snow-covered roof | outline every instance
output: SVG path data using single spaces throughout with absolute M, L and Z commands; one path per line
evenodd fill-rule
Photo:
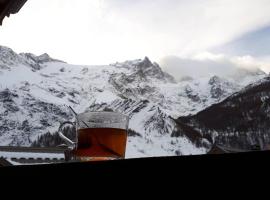
M 65 149 L 61 148 L 41 148 L 21 147 L 0 147 L 0 158 L 4 159 L 13 164 L 27 164 L 42 163 L 46 163 L 63 162 L 65 159 Z

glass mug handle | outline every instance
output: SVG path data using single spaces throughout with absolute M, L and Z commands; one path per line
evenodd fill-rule
M 66 127 L 64 126 L 68 124 L 73 126 L 74 127 L 75 127 L 75 123 L 68 121 L 61 123 L 58 130 L 58 134 L 62 140 L 64 140 L 65 143 L 68 144 L 69 148 L 70 148 L 74 149 L 76 145 L 76 143 L 71 140 L 63 134 L 63 128 Z

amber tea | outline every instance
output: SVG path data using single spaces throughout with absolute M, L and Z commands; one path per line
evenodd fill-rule
M 77 115 L 76 120 L 76 141 L 72 141 L 65 136 L 64 136 L 62 132 L 64 125 L 68 124 L 75 125 L 71 122 L 65 122 L 61 124 L 58 131 L 60 136 L 70 147 L 72 149 L 71 154 L 72 159 L 80 161 L 105 160 L 125 158 L 125 154 L 127 138 L 128 121 L 128 117 L 122 114 L 113 112 L 88 112 Z
M 75 156 L 78 157 L 105 157 L 120 158 L 124 158 L 125 156 L 125 152 L 127 136 L 126 130 L 113 128 L 86 128 L 84 129 L 79 129 L 78 132 L 78 140 L 77 147 L 76 151 L 74 151 Z

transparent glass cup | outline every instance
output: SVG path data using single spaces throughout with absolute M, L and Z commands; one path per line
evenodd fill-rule
M 76 115 L 76 122 L 65 122 L 60 125 L 58 133 L 61 138 L 69 145 L 70 151 L 70 160 L 83 161 L 107 160 L 118 159 L 124 159 L 125 157 L 126 144 L 127 140 L 127 135 L 129 120 L 128 116 L 119 113 L 113 112 L 87 112 Z M 63 132 L 64 127 L 69 124 L 76 127 L 76 133 L 75 142 L 65 136 Z

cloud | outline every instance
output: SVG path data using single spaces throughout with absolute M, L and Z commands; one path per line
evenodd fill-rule
M 270 24 L 270 0 L 264 0 L 150 0 L 71 0 L 29 0 L 19 13 L 4 21 L 4 25 L 0 31 L 0 44 L 14 48 L 17 52 L 28 51 L 38 54 L 46 52 L 59 59 L 76 64 L 107 64 L 112 62 L 140 58 L 148 56 L 154 60 L 170 55 L 191 55 L 228 42 L 250 31 L 256 30 Z
M 270 13 L 268 12 L 270 8 L 270 1 L 266 0 L 177 0 L 141 0 L 137 1 L 125 0 L 109 0 L 105 2 L 109 5 L 109 10 L 120 18 L 124 18 L 128 22 L 136 25 L 144 31 L 145 37 L 153 46 L 153 52 L 157 49 L 165 49 L 156 53 L 171 55 L 184 55 L 204 51 L 208 49 L 228 42 L 248 32 L 264 27 L 270 23 Z
M 171 74 L 178 80 L 180 80 L 185 77 L 190 77 L 194 78 L 217 75 L 224 77 L 235 77 L 239 74 L 239 69 L 243 69 L 252 72 L 254 72 L 262 70 L 266 72 L 270 72 L 270 62 L 266 60 L 259 60 L 253 57 L 249 56 L 235 57 L 231 57 L 226 55 L 218 54 L 213 54 L 208 52 L 204 52 L 193 56 L 188 58 L 187 57 L 169 56 L 164 58 L 159 62 L 163 69 L 167 72 Z

